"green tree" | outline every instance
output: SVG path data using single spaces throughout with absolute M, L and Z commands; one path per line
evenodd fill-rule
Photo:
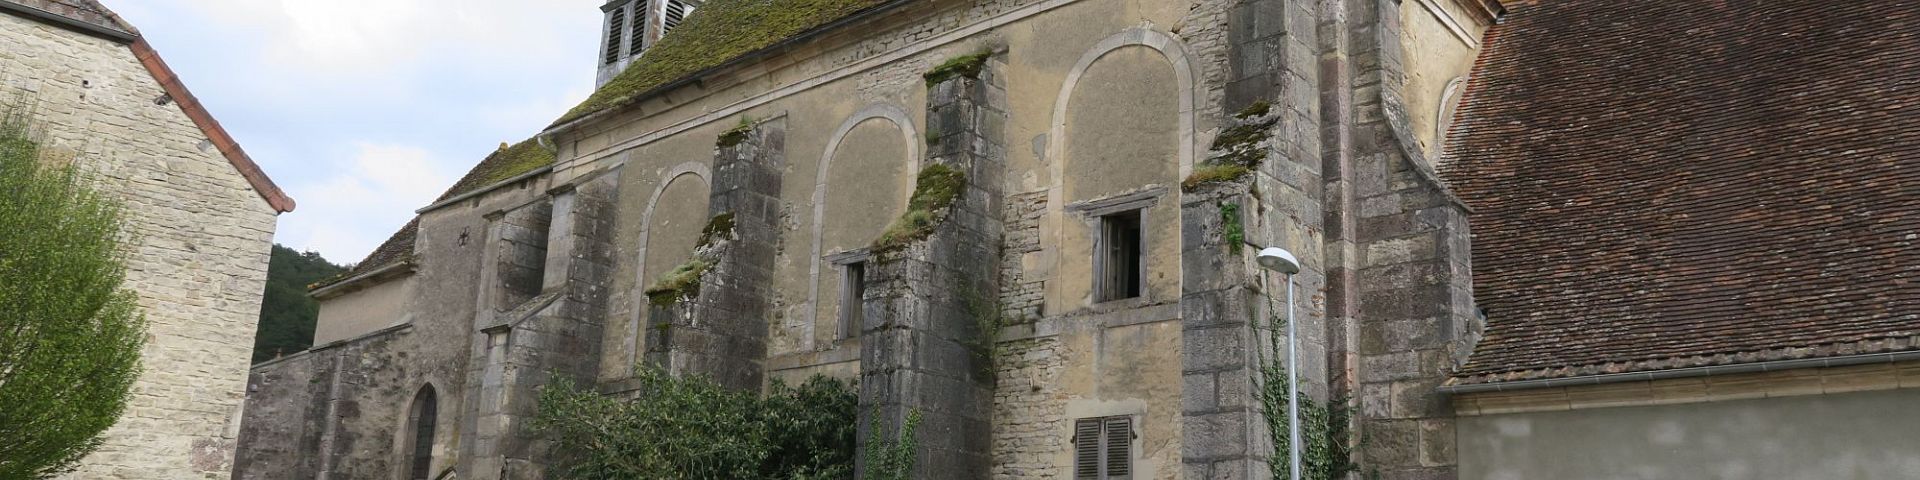
M 316 252 L 299 252 L 275 243 L 272 250 L 265 293 L 263 298 L 252 359 L 255 364 L 278 356 L 302 351 L 311 347 L 318 311 L 318 303 L 307 295 L 307 286 L 346 271 L 345 267 L 333 264 Z
M 549 473 L 554 478 L 573 480 L 684 479 L 844 479 L 852 477 L 857 396 L 843 381 L 816 376 L 795 389 L 777 381 L 765 398 L 754 393 L 729 390 L 703 378 L 676 378 L 651 368 L 639 373 L 640 393 L 633 401 L 611 398 L 561 379 L 541 389 L 535 425 L 551 443 L 556 460 Z
M 101 434 L 120 418 L 138 373 L 146 325 L 132 292 L 121 288 L 125 274 L 124 227 L 120 202 L 95 187 L 96 181 L 70 162 L 45 154 L 25 102 L 6 107 L 0 118 L 0 312 L 0 440 L 0 479 L 46 478 L 70 470 L 101 443 Z

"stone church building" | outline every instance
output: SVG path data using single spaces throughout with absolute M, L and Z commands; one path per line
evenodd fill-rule
M 1920 337 L 1920 34 L 1920 2 L 1506 0 L 617 0 L 606 3 L 598 92 L 530 140 L 503 145 L 345 276 L 314 286 L 322 310 L 313 350 L 254 368 L 235 478 L 541 479 L 545 446 L 529 428 L 537 389 L 562 375 L 615 396 L 634 395 L 636 370 L 655 367 L 750 390 L 820 374 L 858 380 L 863 439 L 888 435 L 910 411 L 923 415 L 916 478 L 1268 478 L 1284 459 L 1262 401 L 1292 286 L 1302 395 L 1342 412 L 1357 479 L 1907 478 L 1920 469 Z M 1299 273 L 1282 276 L 1255 263 L 1261 247 L 1282 247 L 1298 258 Z
M 124 201 L 131 250 L 123 287 L 133 292 L 149 325 L 140 374 L 119 422 L 105 433 L 102 445 L 64 479 L 224 479 L 231 475 L 249 364 L 277 217 L 295 206 L 195 97 L 136 28 L 95 0 L 0 0 L 0 104 L 27 102 L 29 114 L 42 130 L 45 152 L 74 161 L 98 174 L 102 189 Z

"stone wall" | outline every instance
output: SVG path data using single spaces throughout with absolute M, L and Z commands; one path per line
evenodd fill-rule
M 119 423 L 107 433 L 103 447 L 87 458 L 72 479 L 227 478 L 231 465 L 246 377 L 276 214 L 175 102 L 163 101 L 166 93 L 126 45 L 0 12 L 0 99 L 22 94 L 36 102 L 36 117 L 43 123 L 51 152 L 76 155 L 81 164 L 99 171 L 107 187 L 126 199 L 133 237 L 126 287 L 135 292 L 150 324 L 150 342 L 143 351 L 144 373 L 133 387 L 133 397 Z

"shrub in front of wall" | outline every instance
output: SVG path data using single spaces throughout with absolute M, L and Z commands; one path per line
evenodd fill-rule
M 563 377 L 540 389 L 534 428 L 552 445 L 553 463 L 547 473 L 553 478 L 569 480 L 612 480 L 664 478 L 793 479 L 844 479 L 852 477 L 858 395 L 849 383 L 817 375 L 794 388 L 776 379 L 767 395 L 730 390 L 701 377 L 677 378 L 650 367 L 637 374 L 640 385 L 636 399 L 623 400 L 603 395 L 589 387 L 581 388 Z

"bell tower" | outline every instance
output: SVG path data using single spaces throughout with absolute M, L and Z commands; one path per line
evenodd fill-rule
M 610 0 L 601 7 L 604 18 L 597 65 L 596 86 L 603 85 L 615 77 L 663 36 L 677 26 L 703 2 L 699 0 Z

